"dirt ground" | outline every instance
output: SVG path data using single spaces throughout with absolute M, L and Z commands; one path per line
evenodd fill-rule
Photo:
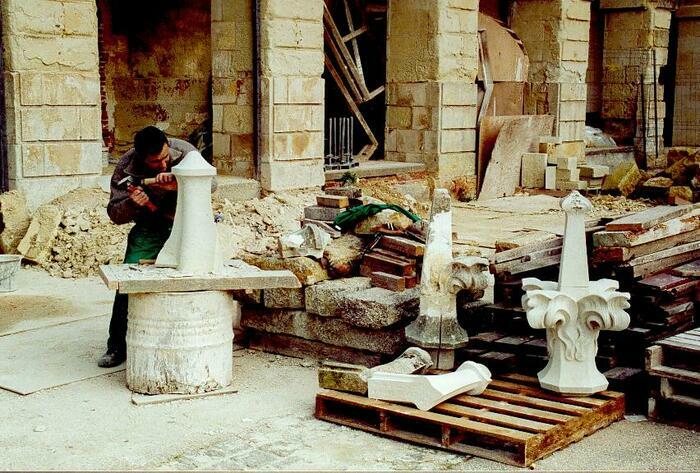
M 25 396 L 0 389 L 0 443 L 3 447 L 0 469 L 7 470 L 333 470 L 512 470 L 509 466 L 474 457 L 459 455 L 399 442 L 317 420 L 313 417 L 314 397 L 317 390 L 316 362 L 262 353 L 246 349 L 234 350 L 234 394 L 153 405 L 133 405 L 123 371 L 47 389 Z M 554 471 L 569 470 L 605 471 L 616 470 L 700 470 L 700 436 L 688 430 L 650 422 L 637 417 L 616 423 L 536 463 L 533 469 Z M 104 319 L 105 337 L 112 294 L 95 277 L 73 281 L 49 276 L 44 271 L 23 269 L 18 280 L 19 292 L 0 295 L 0 339 L 21 335 L 40 328 L 98 315 Z M 78 345 L 82 341 L 72 336 L 61 343 Z M 24 320 L 18 324 L 18 308 Z M 96 359 L 101 349 L 91 355 Z

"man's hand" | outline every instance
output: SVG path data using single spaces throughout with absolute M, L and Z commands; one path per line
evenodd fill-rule
M 177 182 L 175 176 L 169 172 L 159 173 L 155 178 L 155 183 L 150 186 L 158 188 L 165 190 L 172 191 L 177 190 Z
M 136 204 L 141 207 L 146 206 L 151 202 L 148 196 L 141 187 L 136 187 L 130 184 L 126 187 L 129 193 L 129 198 Z

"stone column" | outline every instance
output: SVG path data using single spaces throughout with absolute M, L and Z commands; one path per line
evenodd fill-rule
M 675 100 L 673 123 L 673 136 L 672 141 L 674 146 L 700 146 L 700 76 L 699 72 L 700 68 L 700 0 L 686 0 L 676 13 L 678 21 L 678 47 L 676 63 Z
M 441 184 L 448 185 L 456 177 L 467 176 L 475 180 L 475 159 L 477 87 L 475 83 L 478 66 L 478 0 L 389 0 L 388 14 L 385 155 L 387 160 L 425 163 L 428 171 L 436 175 Z
M 262 104 L 261 149 L 261 185 L 267 190 L 277 190 L 318 186 L 325 182 L 323 166 L 324 140 L 324 80 L 322 76 L 324 69 L 323 15 L 323 0 L 261 0 L 260 4 L 262 80 L 261 90 Z
M 1 7 L 4 28 L 2 41 L 4 46 L 5 66 L 6 105 L 2 115 L 7 122 L 7 133 L 10 187 L 24 192 L 31 209 L 77 187 L 97 186 L 102 167 L 101 110 L 97 31 L 97 16 L 95 2 L 64 2 L 56 0 L 27 1 L 23 0 L 2 0 Z
M 525 106 L 527 114 L 552 114 L 555 118 L 555 134 L 567 141 L 582 140 L 585 129 L 587 85 L 586 76 L 588 65 L 591 4 L 589 0 L 517 0 L 514 6 L 511 26 L 524 43 L 530 62 Z
M 665 111 L 663 86 L 658 85 L 658 76 L 660 68 L 667 63 L 669 34 L 671 16 L 670 3 L 662 0 L 600 0 L 605 19 L 605 27 L 603 65 L 603 102 L 602 117 L 606 132 L 611 134 L 619 143 L 634 143 L 638 161 L 649 168 L 665 167 L 662 136 Z M 656 114 L 654 104 L 654 79 L 655 75 L 657 79 L 656 92 Z M 643 88 L 644 102 L 642 102 L 641 76 L 646 84 Z M 655 140 L 659 140 L 658 147 L 661 156 L 657 157 Z M 654 71 L 654 54 L 656 58 L 656 71 Z
M 220 172 L 243 177 L 254 177 L 255 172 L 254 159 L 254 130 L 253 61 L 253 36 L 254 32 L 252 12 L 253 6 L 252 0 L 212 0 L 211 6 L 212 64 L 213 155 L 215 165 Z

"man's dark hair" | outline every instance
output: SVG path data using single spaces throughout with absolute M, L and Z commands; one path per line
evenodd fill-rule
M 139 156 L 143 159 L 149 156 L 157 155 L 163 150 L 163 145 L 167 143 L 167 138 L 163 131 L 154 126 L 148 126 L 137 132 L 134 139 L 134 147 Z

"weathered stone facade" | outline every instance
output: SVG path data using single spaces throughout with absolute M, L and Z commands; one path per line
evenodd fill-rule
M 253 36 L 252 0 L 211 0 L 212 68 L 212 93 L 213 145 L 214 163 L 220 172 L 243 177 L 255 177 L 254 150 L 254 117 Z
M 675 101 L 673 121 L 673 136 L 672 141 L 674 146 L 700 146 L 700 6 L 700 0 L 686 0 L 677 12 L 678 24 L 678 51 L 676 61 Z
M 10 186 L 25 192 L 30 208 L 36 208 L 39 204 L 78 187 L 94 186 L 102 168 L 102 141 L 100 125 L 100 91 L 98 63 L 96 6 L 94 0 L 64 2 L 56 0 L 4 0 L 2 6 L 4 31 L 2 40 L 5 47 L 5 71 L 6 101 L 4 113 L 7 131 Z
M 600 0 L 605 19 L 604 55 L 603 60 L 603 102 L 602 117 L 606 131 L 620 142 L 633 140 L 640 160 L 646 156 L 646 167 L 664 167 L 663 152 L 658 157 L 655 149 L 663 150 L 662 134 L 665 110 L 663 86 L 658 84 L 659 71 L 667 62 L 671 16 L 670 3 L 656 0 L 629 0 L 622 2 L 614 0 Z M 654 87 L 656 87 L 656 107 L 654 101 Z
M 389 11 L 387 47 L 387 62 L 385 156 L 388 160 L 425 163 L 427 169 L 435 174 L 442 183 L 449 184 L 455 177 L 475 175 L 475 162 L 477 86 L 475 82 L 478 65 L 478 0 L 440 0 L 429 2 L 414 0 L 389 0 Z
M 323 45 L 323 0 L 262 0 L 260 6 L 261 54 L 261 121 L 260 180 L 264 189 L 275 190 L 320 186 L 325 182 L 323 171 L 324 127 L 324 80 L 321 76 L 324 70 Z
M 103 100 L 107 117 L 106 143 L 112 156 L 118 156 L 132 146 L 134 134 L 143 127 L 155 124 L 170 136 L 185 139 L 210 117 L 211 68 L 210 0 L 196 0 L 152 3 L 141 8 L 137 18 L 134 14 L 133 4 L 102 0 L 97 2 L 100 19 L 100 30 L 103 89 Z
M 566 140 L 582 140 L 585 128 L 587 84 L 586 77 L 588 66 L 591 4 L 589 0 L 519 0 L 515 3 L 512 19 L 512 28 L 519 35 L 527 50 L 530 61 L 528 86 L 525 109 L 527 114 L 552 114 L 555 118 L 555 134 Z

